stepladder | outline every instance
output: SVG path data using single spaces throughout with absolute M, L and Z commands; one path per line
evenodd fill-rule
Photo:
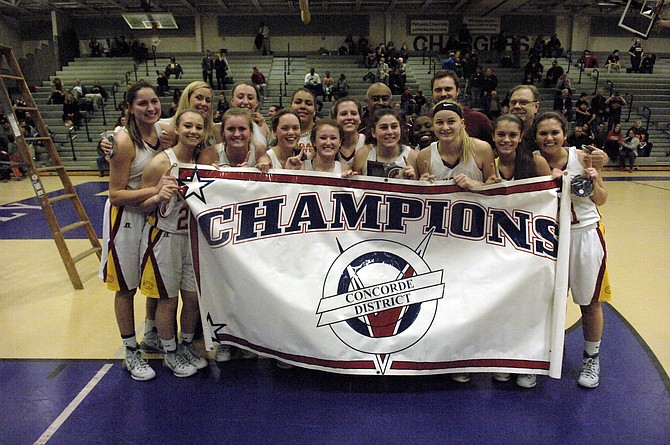
M 42 117 L 11 47 L 0 45 L 0 113 L 4 114 L 9 123 L 21 158 L 21 166 L 32 185 L 70 280 L 75 289 L 83 289 L 83 282 L 75 264 L 94 253 L 100 258 L 102 250 L 99 239 L 90 221 L 80 198 L 67 173 L 51 135 Z M 77 254 L 71 253 L 66 237 L 68 232 L 89 239 L 90 247 Z M 46 190 L 42 179 L 44 175 L 58 176 L 63 193 L 53 194 Z M 58 217 L 58 206 L 70 206 L 76 216 L 75 220 L 62 225 Z M 31 148 L 37 145 L 43 148 L 50 162 L 48 166 L 38 166 Z M 29 116 L 34 123 L 34 131 L 26 131 L 25 122 Z

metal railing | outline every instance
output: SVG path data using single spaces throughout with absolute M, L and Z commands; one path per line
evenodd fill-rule
M 68 131 L 67 136 L 68 134 L 68 139 L 70 144 L 73 158 L 73 161 L 77 161 L 77 158 L 73 142 L 75 138 L 76 140 L 77 135 L 72 133 L 75 131 L 74 127 L 71 127 Z
M 596 77 L 595 78 L 595 81 L 594 94 L 597 92 L 599 83 L 599 75 L 600 73 L 598 69 L 593 69 L 592 74 L 592 78 Z
M 629 122 L 633 106 L 634 99 L 634 95 L 631 93 L 625 93 L 624 97 L 627 102 L 628 106 L 628 112 L 626 120 L 626 122 Z M 611 96 L 611 91 L 610 94 Z

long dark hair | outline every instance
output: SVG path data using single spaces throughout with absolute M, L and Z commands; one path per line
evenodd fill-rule
M 530 178 L 538 176 L 533 154 L 524 138 L 520 137 L 524 134 L 524 123 L 518 116 L 511 114 L 505 114 L 497 118 L 493 124 L 494 134 L 498 125 L 503 122 L 510 122 L 516 124 L 519 129 L 520 141 L 516 150 L 514 170 L 514 179 L 521 179 Z
M 126 128 L 135 146 L 145 149 L 141 133 L 134 116 L 133 113 L 128 113 Z M 127 91 L 126 96 L 129 107 L 130 108 L 136 98 L 139 91 L 146 88 L 150 89 L 157 95 L 155 88 L 150 84 L 144 81 L 140 81 L 135 84 Z M 160 117 L 160 109 L 158 114 Z

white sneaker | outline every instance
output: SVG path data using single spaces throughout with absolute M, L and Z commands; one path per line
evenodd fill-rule
M 199 370 L 207 367 L 208 363 L 206 359 L 199 355 L 192 343 L 187 344 L 183 343 L 179 345 L 178 352 L 180 354 Z
M 230 361 L 232 358 L 232 347 L 229 345 L 220 345 L 218 349 L 215 354 L 215 360 L 217 363 Z
M 516 376 L 516 382 L 517 386 L 525 388 L 532 388 L 536 386 L 536 375 L 532 374 L 521 374 Z
M 600 369 L 599 360 L 599 356 L 596 355 L 595 357 L 585 357 L 583 360 L 583 368 L 578 380 L 578 384 L 583 387 L 590 388 L 596 388 L 599 384 L 599 375 Z
M 197 368 L 192 364 L 183 356 L 177 352 L 171 353 L 166 353 L 163 361 L 163 365 L 171 370 L 175 376 L 180 377 L 189 377 L 197 373 Z
M 141 381 L 146 381 L 152 379 L 156 376 L 155 372 L 144 358 L 142 357 L 139 349 L 134 351 L 126 350 L 126 357 L 123 364 L 125 369 L 128 370 L 134 380 Z
M 156 330 L 155 329 L 145 334 L 139 346 L 142 351 L 152 353 L 163 353 L 164 351 Z
M 449 376 L 451 380 L 461 383 L 466 383 L 470 381 L 470 374 L 468 373 L 457 373 L 455 374 L 450 374 Z
M 500 382 L 508 382 L 511 378 L 511 374 L 509 373 L 493 373 L 493 379 Z

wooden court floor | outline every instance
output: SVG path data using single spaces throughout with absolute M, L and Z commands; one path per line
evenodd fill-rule
M 113 312 L 113 296 L 97 277 L 98 261 L 93 255 L 77 265 L 86 289 L 79 291 L 73 290 L 40 210 L 26 201 L 34 196 L 30 181 L 24 180 L 0 184 L 0 317 L 4 340 L 0 344 L 0 362 L 83 359 L 102 360 L 120 359 L 123 354 Z M 649 354 L 665 383 L 666 399 L 668 386 L 667 374 L 670 369 L 670 239 L 670 172 L 639 172 L 631 173 L 605 172 L 606 184 L 609 194 L 608 202 L 600 208 L 605 226 L 608 251 L 608 265 L 614 298 L 610 305 L 627 323 Z M 92 193 L 106 194 L 105 178 L 89 176 L 72 176 L 73 184 Z M 141 333 L 144 316 L 143 299 L 138 292 L 136 308 L 137 333 Z M 566 329 L 578 322 L 579 310 L 570 302 Z M 87 248 L 87 240 L 68 240 L 71 251 L 75 254 Z M 608 319 L 606 319 L 602 351 L 618 348 L 617 344 L 608 341 Z M 47 191 L 55 191 L 58 181 L 54 178 L 43 178 Z M 0 381 L 0 403 L 7 390 Z M 4 443 L 2 432 L 8 425 L 0 425 L 0 443 Z

